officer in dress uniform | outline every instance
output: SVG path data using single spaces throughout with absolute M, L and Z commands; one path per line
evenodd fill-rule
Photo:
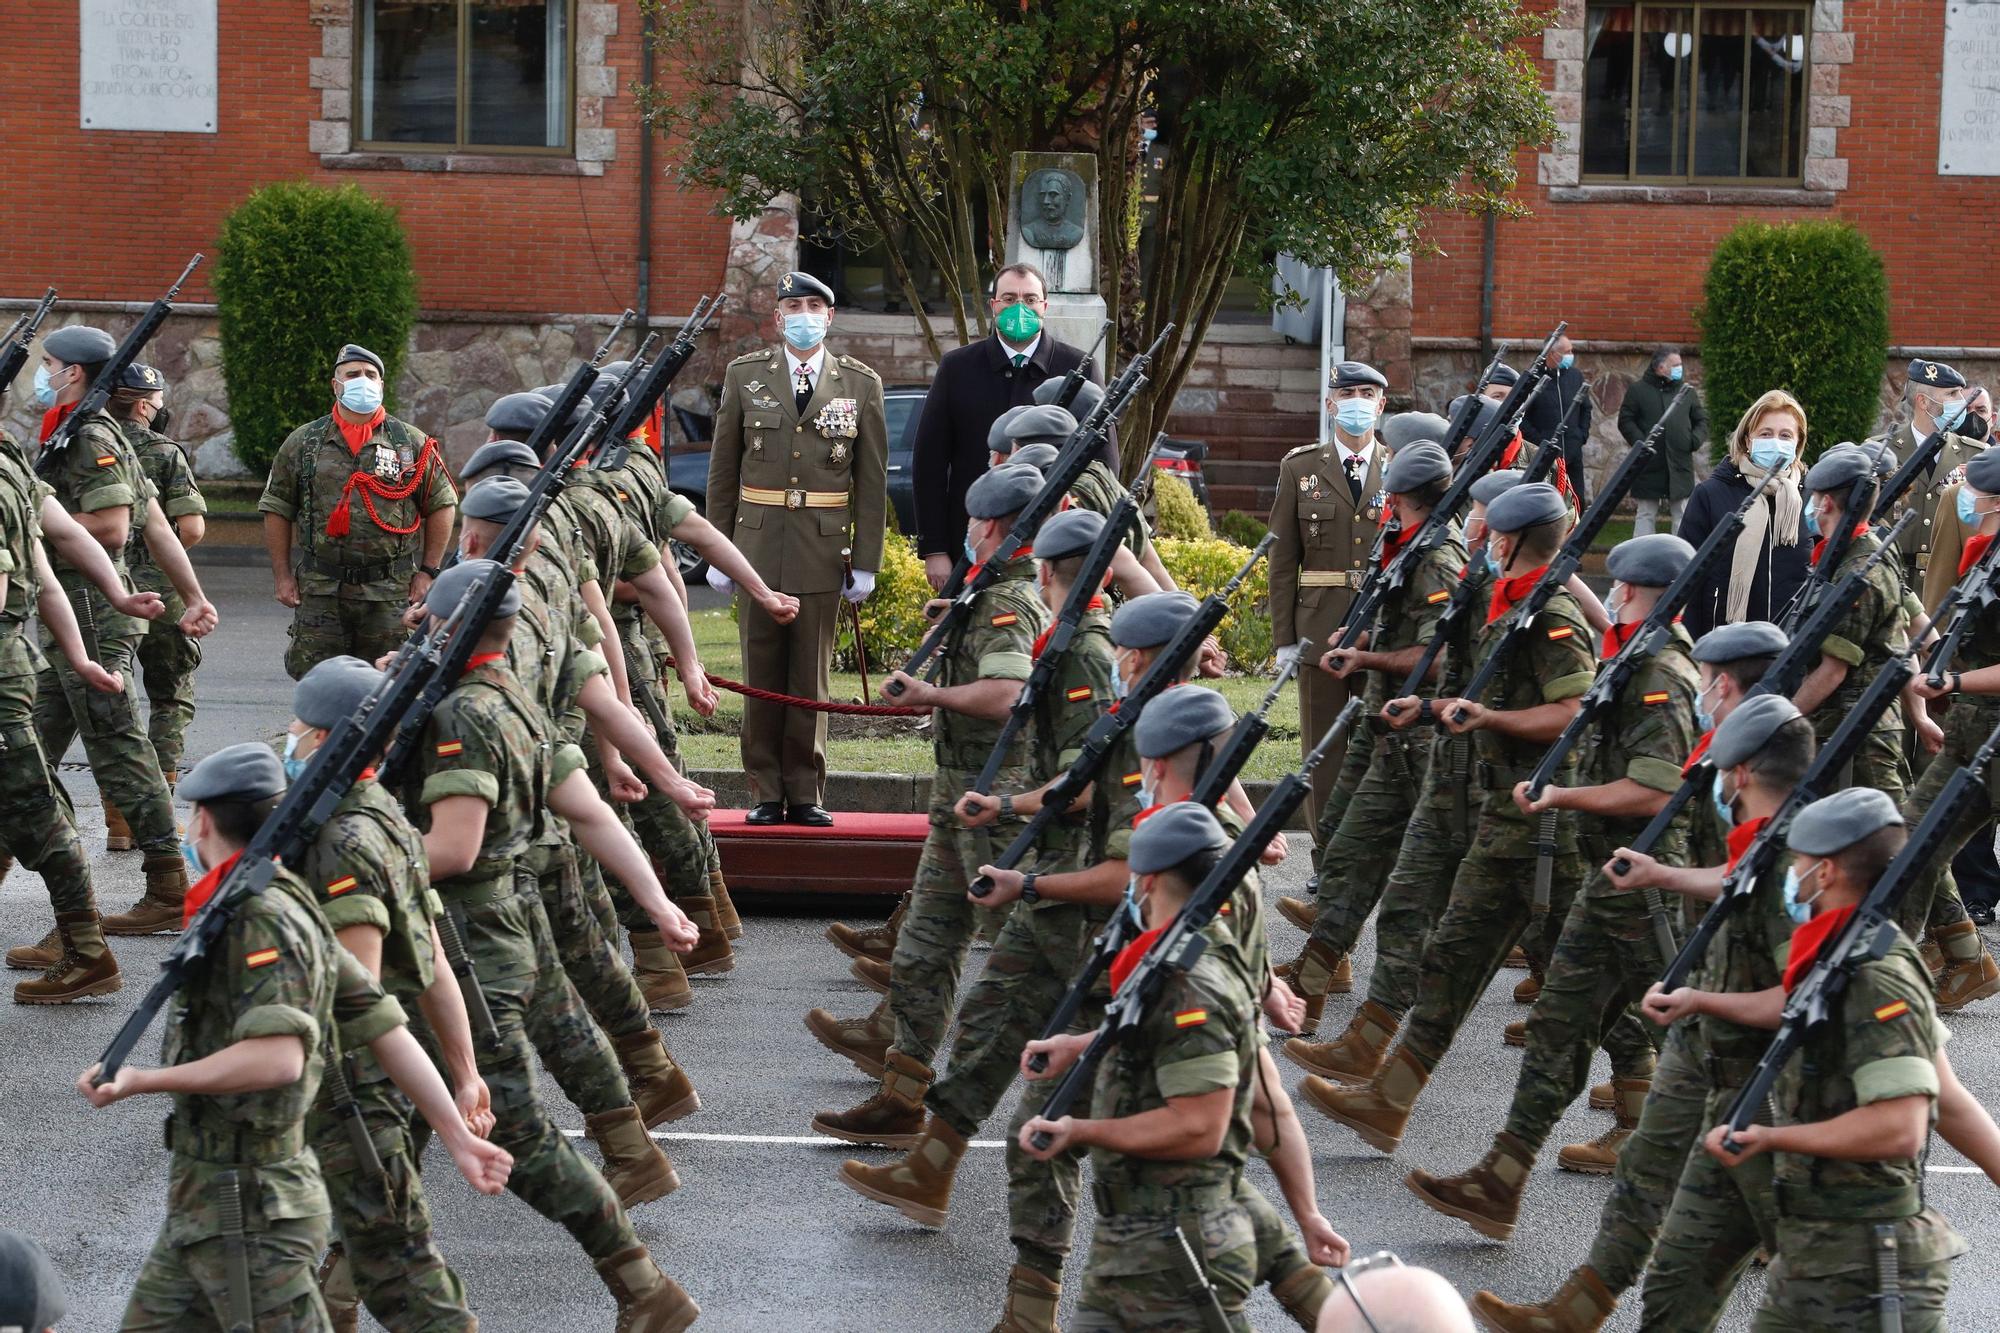
M 880 376 L 854 357 L 829 353 L 823 340 L 833 315 L 834 293 L 807 273 L 791 272 L 779 284 L 773 323 L 784 344 L 736 358 L 727 368 L 716 422 L 708 489 L 709 516 L 772 588 L 799 598 L 798 617 L 783 626 L 757 605 L 739 605 L 738 624 L 746 681 L 753 687 L 821 701 L 827 699 L 839 595 L 857 604 L 871 593 L 881 558 L 886 515 L 886 428 Z M 741 756 L 755 796 L 749 823 L 831 825 L 824 807 L 826 715 L 746 697 L 741 735 Z M 709 583 L 726 593 L 734 585 L 712 568 Z
M 1888 436 L 1889 447 L 1898 459 L 1906 459 L 1936 429 L 1946 430 L 1946 439 L 1935 461 L 1916 478 L 1906 501 L 1918 506 L 1918 522 L 1907 529 L 1899 544 L 1910 586 L 1930 591 L 1926 576 L 1941 542 L 1955 548 L 1963 538 L 1953 525 L 1951 509 L 1943 510 L 1944 523 L 1940 524 L 1940 506 L 1947 488 L 1963 479 L 1965 467 L 1987 443 L 1951 433 L 1964 419 L 1968 394 L 1967 379 L 1958 369 L 1941 362 L 1918 357 L 1908 364 L 1905 391 L 1910 416 Z M 1950 584 L 1950 571 L 1946 568 L 1938 593 Z

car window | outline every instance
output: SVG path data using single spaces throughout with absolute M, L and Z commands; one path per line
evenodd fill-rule
M 925 396 L 921 393 L 892 394 L 885 396 L 885 425 L 891 453 L 907 454 L 912 451 L 915 423 Z

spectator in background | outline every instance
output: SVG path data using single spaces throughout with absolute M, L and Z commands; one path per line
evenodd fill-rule
M 0 1229 L 0 1329 L 18 1329 L 26 1333 L 47 1333 L 66 1313 L 66 1297 L 61 1283 L 41 1245 L 22 1233 Z
M 1670 529 L 1677 527 L 1694 487 L 1694 457 L 1707 438 L 1708 418 L 1698 393 L 1691 389 L 1668 420 L 1651 458 L 1637 470 L 1630 495 L 1638 502 L 1633 535 L 1649 535 L 1658 530 L 1660 503 L 1667 501 L 1671 509 Z M 1645 438 L 1667 413 L 1667 407 L 1681 387 L 1684 371 L 1682 356 L 1677 347 L 1663 345 L 1654 351 L 1647 370 L 1628 387 L 1617 424 L 1629 448 Z
M 1678 535 L 1697 546 L 1747 498 L 1754 486 L 1775 470 L 1779 477 L 1773 490 L 1749 510 L 1730 557 L 1712 568 L 1705 581 L 1694 590 L 1683 612 L 1687 630 L 1696 640 L 1716 626 L 1752 620 L 1777 620 L 1805 578 L 1813 542 L 1805 527 L 1802 481 L 1808 422 L 1803 406 L 1788 392 L 1774 389 L 1764 394 L 1743 414 L 1731 438 L 1728 457 L 1693 490 L 1677 527 Z
M 1585 380 L 1575 365 L 1574 345 L 1566 335 L 1556 341 L 1549 354 L 1554 358 L 1551 379 L 1530 405 L 1523 421 L 1523 433 L 1527 441 L 1539 447 L 1560 432 L 1566 471 L 1580 510 L 1588 504 L 1583 450 L 1591 429 L 1593 406 Z

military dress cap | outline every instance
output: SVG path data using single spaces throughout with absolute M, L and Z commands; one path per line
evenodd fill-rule
M 1760 620 L 1721 625 L 1706 633 L 1695 643 L 1691 655 L 1697 663 L 1720 665 L 1752 658 L 1777 656 L 1790 643 L 1789 636 L 1775 623 Z
M 1549 483 L 1537 482 L 1515 486 L 1488 504 L 1486 515 L 1486 527 L 1492 532 L 1511 534 L 1532 527 L 1561 521 L 1567 514 L 1567 506 L 1560 491 Z
M 1915 358 L 1908 364 L 1907 377 L 1911 384 L 1927 388 L 1946 388 L 1967 387 L 1968 381 L 1959 370 L 1945 363 L 1924 358 Z
M 1497 498 L 1520 485 L 1525 478 L 1525 471 L 1518 469 L 1507 469 L 1489 472 L 1472 483 L 1469 493 L 1472 500 L 1477 503 L 1490 506 Z
M 1494 384 L 1511 387 L 1518 383 L 1520 377 L 1519 372 L 1505 362 L 1501 362 L 1494 366 L 1493 372 L 1487 382 L 1490 385 Z
M 539 468 L 540 462 L 535 453 L 522 442 L 505 439 L 498 439 L 481 446 L 471 455 L 459 473 L 460 482 L 469 483 L 488 471 L 507 466 Z
M 1029 504 L 1042 489 L 1043 479 L 1040 472 L 1033 467 L 1011 464 L 1004 464 L 990 470 L 974 481 L 967 491 L 965 505 L 968 516 L 979 519 L 997 519 L 1017 514 Z
M 1217 819 L 1204 805 L 1194 801 L 1177 801 L 1166 806 L 1142 820 L 1133 831 L 1127 857 L 1128 867 L 1134 874 L 1147 875 L 1170 870 L 1203 852 L 1219 852 L 1228 846 L 1230 840 Z
M 519 392 L 505 395 L 495 400 L 485 413 L 484 424 L 497 433 L 527 435 L 539 428 L 554 406 L 554 401 L 538 392 Z
M 987 451 L 1005 457 L 1011 453 L 1016 443 L 1008 434 L 1008 429 L 1014 419 L 1032 409 L 1030 405 L 1019 405 L 1007 409 L 997 417 L 989 428 L 987 439 Z
M 371 365 L 381 374 L 386 374 L 386 368 L 381 357 L 372 351 L 355 343 L 348 343 L 341 348 L 334 360 L 335 367 L 352 362 L 364 362 Z
M 1381 372 L 1366 364 L 1358 361 L 1346 360 L 1335 364 L 1331 376 L 1331 387 L 1335 389 L 1364 386 L 1370 386 L 1387 389 L 1388 382 Z
M 439 574 L 433 582 L 425 598 L 425 609 L 433 617 L 444 620 L 452 614 L 477 578 L 497 574 L 501 567 L 493 560 L 481 558 L 461 560 Z M 511 581 L 497 612 L 498 617 L 509 617 L 517 614 L 522 603 L 518 581 Z
M 1450 424 L 1445 418 L 1427 412 L 1404 412 L 1386 417 L 1377 433 L 1377 437 L 1394 455 L 1415 442 L 1443 443 Z
M 1451 477 L 1451 462 L 1442 445 L 1426 441 L 1395 452 L 1383 472 L 1383 488 L 1391 494 L 1405 494 Z
M 43 349 L 50 356 L 67 365 L 95 365 L 110 360 L 116 351 L 117 344 L 110 334 L 100 329 L 85 325 L 73 325 L 54 330 L 43 339 Z
M 786 274 L 778 285 L 776 297 L 780 300 L 793 298 L 820 297 L 828 306 L 834 306 L 836 298 L 833 290 L 816 278 L 803 272 L 795 271 Z
M 2000 494 L 2000 446 L 1986 448 L 1966 465 L 1965 481 L 1972 489 L 1988 495 Z
M 206 757 L 177 784 L 176 794 L 190 802 L 231 801 L 254 802 L 278 795 L 286 788 L 281 760 L 269 745 L 261 742 L 245 742 L 222 748 Z
M 1681 537 L 1665 533 L 1655 533 L 1632 538 L 1618 544 L 1608 555 L 1606 564 L 1607 572 L 1613 580 L 1640 587 L 1664 588 L 1674 581 L 1695 555 L 1694 547 Z
M 1104 388 L 1086 378 L 1080 381 L 1075 394 L 1066 409 L 1079 421 L 1085 420 L 1094 412 L 1104 396 Z M 1039 405 L 1053 405 L 1061 392 L 1067 376 L 1052 376 L 1034 389 L 1034 402 Z
M 42 1333 L 62 1320 L 67 1314 L 66 1297 L 60 1279 L 42 1246 L 37 1241 L 17 1231 L 0 1229 L 0 1329 L 18 1329 L 26 1333 Z
M 1787 842 L 1792 851 L 1821 858 L 1837 853 L 1884 828 L 1903 825 L 1905 821 L 1893 799 L 1879 789 L 1851 787 L 1809 804 L 1797 813 L 1788 831 Z
M 1029 406 L 1010 419 L 1005 432 L 1015 448 L 1031 442 L 1062 443 L 1078 428 L 1076 418 L 1066 409 L 1053 406 Z
M 1114 613 L 1109 631 L 1113 644 L 1120 647 L 1142 649 L 1161 647 L 1168 642 L 1194 614 L 1199 604 L 1193 596 L 1183 591 L 1165 591 L 1146 594 L 1128 600 Z
M 1186 685 L 1167 690 L 1147 705 L 1134 726 L 1135 747 L 1143 759 L 1167 758 L 1192 745 L 1216 737 L 1235 725 L 1236 718 L 1227 701 L 1218 691 L 1197 685 Z
M 362 659 L 350 656 L 337 656 L 320 661 L 294 686 L 293 715 L 308 726 L 328 730 L 343 718 L 356 715 L 362 704 L 382 683 L 386 675 Z
M 163 391 L 167 386 L 164 376 L 158 369 L 148 364 L 134 362 L 126 367 L 119 380 L 117 388 L 142 392 Z
M 1047 520 L 1036 535 L 1033 546 L 1033 554 L 1037 559 L 1059 560 L 1083 554 L 1093 546 L 1102 534 L 1106 518 L 1094 511 L 1078 507 L 1057 513 Z
M 1827 449 L 1806 473 L 1803 489 L 1810 493 L 1844 491 L 1870 472 L 1873 461 L 1868 450 L 1851 443 L 1840 443 Z
M 462 518 L 504 523 L 510 519 L 529 501 L 528 487 L 520 481 L 509 477 L 490 477 L 468 488 L 460 504 Z
M 1787 723 L 1802 716 L 1795 704 L 1783 695 L 1768 693 L 1755 696 L 1738 705 L 1715 729 L 1707 755 L 1718 770 L 1733 768 L 1744 763 L 1763 749 L 1779 729 Z
M 1048 471 L 1060 458 L 1061 452 L 1055 445 L 1041 442 L 1021 444 L 1008 457 L 1009 464 L 1031 466 L 1046 475 Z

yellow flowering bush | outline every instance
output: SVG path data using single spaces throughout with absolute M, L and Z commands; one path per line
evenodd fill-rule
M 921 642 L 928 628 L 922 609 L 933 594 L 912 540 L 891 527 L 885 534 L 883 558 L 872 594 L 859 605 L 859 620 L 865 644 L 868 669 L 872 675 L 884 673 L 905 661 Z M 842 609 L 832 662 L 835 670 L 846 672 L 858 670 L 852 621 Z
M 1230 600 L 1230 609 L 1218 629 L 1217 636 L 1234 669 L 1252 674 L 1266 669 L 1273 659 L 1273 632 L 1269 613 L 1268 560 L 1260 561 Z M 1221 588 L 1250 557 L 1250 550 L 1219 538 L 1184 540 L 1162 537 L 1155 541 L 1162 562 L 1179 587 L 1200 599 Z

